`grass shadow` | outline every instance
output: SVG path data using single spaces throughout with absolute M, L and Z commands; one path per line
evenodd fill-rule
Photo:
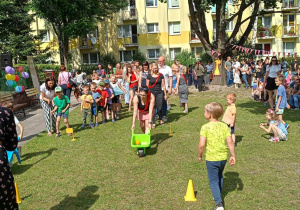
M 96 195 L 94 194 L 98 191 L 99 187 L 94 185 L 90 185 L 92 186 L 87 186 L 83 188 L 80 192 L 77 193 L 76 197 L 73 197 L 67 196 L 57 205 L 50 208 L 52 210 L 71 209 L 88 209 L 99 199 L 100 195 Z
M 198 107 L 191 107 L 188 109 L 189 113 L 187 114 L 182 112 L 172 113 L 168 112 L 170 113 L 167 113 L 167 117 L 168 121 L 166 122 L 171 123 L 178 120 L 183 116 L 184 116 L 188 115 L 194 111 L 195 110 L 200 108 Z
M 48 155 L 36 161 L 35 163 L 31 164 L 25 164 L 27 165 L 21 164 L 14 164 L 11 169 L 12 169 L 14 175 L 15 174 L 21 174 L 25 172 L 31 168 L 34 165 L 47 158 L 52 155 L 53 152 L 59 149 L 56 148 L 51 148 L 46 151 L 38 152 L 29 153 L 22 155 L 21 154 L 21 159 L 22 163 L 29 159 L 33 158 L 34 157 L 46 154 Z
M 158 148 L 159 144 L 172 137 L 167 133 L 156 133 L 158 134 L 154 134 L 151 138 L 152 138 L 151 146 L 152 145 L 150 150 L 148 150 L 150 151 L 146 153 L 149 155 L 153 155 L 157 153 Z
M 236 135 L 236 139 L 235 143 L 237 146 L 239 142 L 240 143 L 242 140 L 243 136 L 241 135 Z
M 231 192 L 236 190 L 237 189 L 238 191 L 242 191 L 244 186 L 243 182 L 239 176 L 239 173 L 235 172 L 227 172 L 225 173 L 224 174 L 223 184 L 222 195 L 223 199 Z

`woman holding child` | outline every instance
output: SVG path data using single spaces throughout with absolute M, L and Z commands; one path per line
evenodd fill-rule
M 269 103 L 271 108 L 274 108 L 274 100 L 273 96 L 274 94 L 277 95 L 277 90 L 278 88 L 275 83 L 275 79 L 281 70 L 281 64 L 277 65 L 277 57 L 275 56 L 273 56 L 271 60 L 271 62 L 266 68 L 266 73 L 264 79 L 265 84 L 266 82 L 265 88 L 268 92 L 269 98 Z
M 53 101 L 53 100 L 55 96 L 55 92 L 54 90 L 56 86 L 56 82 L 54 77 L 47 77 L 45 81 L 40 87 L 40 92 L 41 92 L 40 96 L 40 100 L 41 104 L 44 114 L 46 124 L 46 128 L 48 133 L 48 136 L 52 136 L 50 122 L 51 117 L 50 113 L 53 108 L 54 110 Z M 56 113 L 52 115 L 52 129 L 55 133 L 56 132 Z
M 134 108 L 133 117 L 132 128 L 130 129 L 135 129 L 135 123 L 136 117 L 138 114 L 138 119 L 140 123 L 140 126 L 142 130 L 145 134 L 147 134 L 151 128 L 152 116 L 153 111 L 155 102 L 155 98 L 154 96 L 149 90 L 147 86 L 143 86 L 139 88 L 139 94 L 134 97 L 133 102 Z
M 153 63 L 152 65 L 152 69 L 151 74 L 148 74 L 147 81 L 147 86 L 150 90 L 150 92 L 154 95 L 155 99 L 155 107 L 157 110 L 161 126 L 162 125 L 164 125 L 164 123 L 162 119 L 162 107 L 164 96 L 166 101 L 168 97 L 167 96 L 165 85 L 165 81 L 164 77 L 158 70 L 158 65 L 157 63 Z M 155 128 L 155 119 L 153 116 L 153 123 L 152 128 Z M 163 92 L 162 90 L 163 87 Z

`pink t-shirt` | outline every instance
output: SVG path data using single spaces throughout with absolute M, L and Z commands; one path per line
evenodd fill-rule
M 61 72 L 59 73 L 60 83 L 59 85 L 63 85 L 68 83 L 69 79 L 69 78 L 71 75 L 71 73 L 69 72 L 63 71 L 65 72 Z

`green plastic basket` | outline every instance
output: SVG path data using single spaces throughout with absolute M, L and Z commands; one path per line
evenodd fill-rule
M 151 135 L 150 130 L 148 134 L 136 134 L 135 135 L 134 130 L 132 130 L 131 143 L 131 147 L 137 149 L 137 154 L 140 155 L 145 155 L 146 153 L 146 148 L 150 147 L 151 145 Z M 137 146 L 136 141 L 140 141 L 140 144 L 138 145 Z M 141 150 L 143 150 L 143 154 L 141 154 Z

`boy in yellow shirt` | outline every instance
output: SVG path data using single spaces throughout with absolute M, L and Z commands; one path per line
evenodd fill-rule
M 218 120 L 223 113 L 223 108 L 221 104 L 214 102 L 205 105 L 205 112 L 204 116 L 210 122 L 202 126 L 200 133 L 200 139 L 198 147 L 198 155 L 199 161 L 202 161 L 202 155 L 206 146 L 206 164 L 209 182 L 210 186 L 216 205 L 215 209 L 224 210 L 224 206 L 221 195 L 222 191 L 223 183 L 223 176 L 222 174 L 226 164 L 227 160 L 227 151 L 226 142 L 227 142 L 231 155 L 229 162 L 232 167 L 236 162 L 235 157 L 234 144 L 232 140 L 230 132 L 226 124 Z
M 226 123 L 230 129 L 231 134 L 232 138 L 232 139 L 235 145 L 235 131 L 236 113 L 236 105 L 235 107 L 236 95 L 234 93 L 230 93 L 226 95 L 227 104 L 228 104 L 227 108 L 224 114 L 222 121 Z
M 83 114 L 83 126 L 82 124 L 81 128 L 85 128 L 86 120 L 87 116 L 89 117 L 90 123 L 90 127 L 93 128 L 94 126 L 92 119 L 92 115 L 91 111 L 92 105 L 94 102 L 92 95 L 89 94 L 89 87 L 88 85 L 84 85 L 83 88 L 83 95 L 81 97 L 81 111 Z

